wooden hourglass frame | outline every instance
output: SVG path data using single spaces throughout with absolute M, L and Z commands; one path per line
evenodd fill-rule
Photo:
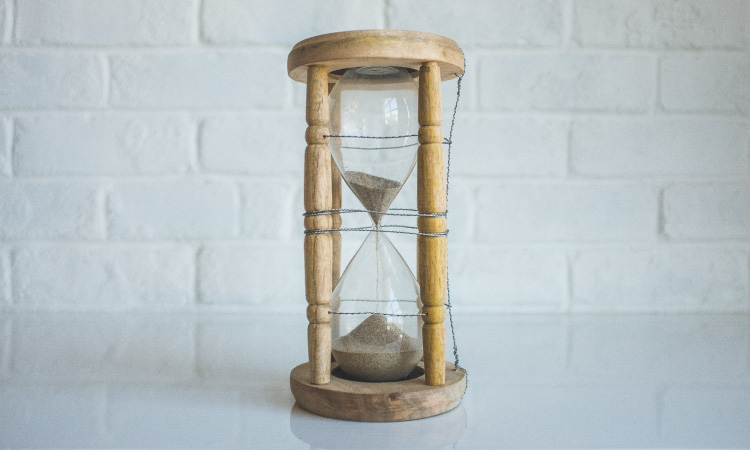
M 302 408 L 319 415 L 343 420 L 385 422 L 417 419 L 436 415 L 451 410 L 459 404 L 466 387 L 466 373 L 445 361 L 445 309 L 447 273 L 446 206 L 446 179 L 442 129 L 441 82 L 459 76 L 465 70 L 463 53 L 456 43 L 448 38 L 428 33 L 397 30 L 366 30 L 326 34 L 303 40 L 294 46 L 288 57 L 288 73 L 291 79 L 307 84 L 306 115 L 307 122 L 304 179 L 304 206 L 307 213 L 341 209 L 341 177 L 329 151 L 329 93 L 346 69 L 370 66 L 405 67 L 418 81 L 418 113 L 419 131 L 417 157 L 417 223 L 419 232 L 429 235 L 417 235 L 417 276 L 422 304 L 424 362 L 417 367 L 425 373 L 418 377 L 401 381 L 373 383 L 355 381 L 331 375 L 337 364 L 331 357 L 330 296 L 339 279 L 341 248 L 340 231 L 321 231 L 341 228 L 340 214 L 307 215 L 304 220 L 305 230 L 322 230 L 306 234 L 304 242 L 305 290 L 307 303 L 309 361 L 296 367 L 290 374 L 291 391 Z

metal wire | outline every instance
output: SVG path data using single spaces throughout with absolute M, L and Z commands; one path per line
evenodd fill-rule
M 436 217 L 447 216 L 447 211 L 436 213 L 416 213 L 417 209 L 397 208 L 392 208 L 387 211 L 415 211 L 415 213 L 395 213 L 361 209 L 339 209 L 319 210 L 303 213 L 303 217 L 310 217 L 324 215 L 354 213 L 367 213 L 392 216 L 415 217 Z
M 451 156 L 453 140 L 452 139 L 461 92 L 462 82 L 466 69 L 464 64 L 464 72 L 457 77 L 456 100 L 454 104 L 448 137 L 443 139 L 443 144 L 447 144 L 446 171 L 446 209 L 449 198 Z M 385 225 L 378 229 L 370 227 L 337 228 L 318 230 L 305 230 L 305 234 L 318 234 L 336 231 L 361 231 L 394 233 L 427 236 L 447 236 L 448 230 L 441 233 L 427 233 L 396 230 L 390 230 L 381 229 L 386 227 L 416 229 L 416 227 L 397 225 Z M 328 210 L 307 212 L 303 215 L 306 217 L 330 214 L 356 213 L 363 212 L 374 214 L 394 216 L 431 217 L 447 216 L 447 210 L 442 213 L 398 213 L 351 209 L 332 209 Z M 446 272 L 446 285 L 447 289 L 445 306 L 448 312 L 449 321 L 452 339 L 455 371 L 461 369 L 466 372 L 467 390 L 468 388 L 468 372 L 460 366 L 457 342 L 452 310 L 449 273 Z M 389 139 L 400 139 L 420 136 L 416 134 L 396 136 L 364 136 L 342 135 L 324 135 L 324 137 L 333 138 L 376 139 L 382 140 Z M 378 314 L 386 316 L 426 316 L 426 313 L 410 314 L 397 314 L 370 312 L 337 312 L 329 311 L 329 314 L 345 315 Z M 373 150 L 389 149 L 410 147 L 417 144 L 410 144 L 405 146 L 376 148 L 344 147 L 352 149 Z M 412 209 L 395 208 L 391 210 L 416 211 Z
M 340 312 L 328 311 L 328 314 L 333 315 L 373 315 L 373 314 L 386 316 L 405 317 L 426 316 L 426 313 L 404 314 L 389 313 L 375 312 Z
M 452 139 L 457 112 L 458 107 L 461 94 L 461 87 L 463 78 L 466 72 L 466 64 L 464 61 L 464 71 L 457 79 L 456 102 L 455 100 L 449 131 L 446 164 L 446 209 L 448 205 L 449 197 L 450 170 L 451 162 Z M 452 308 L 450 288 L 450 278 L 449 271 L 446 270 L 446 307 L 448 314 L 451 331 L 453 346 L 454 362 L 455 370 L 460 369 L 458 349 L 452 312 Z M 468 390 L 468 372 L 466 372 L 466 387 Z M 448 267 L 448 252 L 446 252 L 446 267 Z
M 381 225 L 380 228 L 370 227 L 333 228 L 327 229 L 312 229 L 303 231 L 305 235 L 312 235 L 329 233 L 339 231 L 348 232 L 352 231 L 400 234 L 424 236 L 430 236 L 434 237 L 439 236 L 447 236 L 449 231 L 442 232 L 430 233 L 415 231 L 409 231 L 386 229 L 383 228 L 401 228 L 419 230 L 415 227 L 402 225 Z

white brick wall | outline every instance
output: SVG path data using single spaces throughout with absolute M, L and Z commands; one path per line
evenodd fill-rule
M 16 3 L 15 42 L 20 45 L 50 44 L 55 45 L 176 45 L 194 43 L 196 35 L 196 16 L 197 0 L 109 0 L 105 8 L 95 0 L 28 0 Z
M 112 114 L 72 113 L 74 114 L 39 115 L 19 118 L 16 122 L 14 152 L 15 174 L 22 176 L 83 175 L 128 175 L 185 173 L 190 167 L 192 150 L 194 146 L 194 126 L 186 114 L 148 114 L 140 113 Z
M 67 308 L 79 306 L 115 310 L 131 309 L 139 307 L 156 308 L 188 305 L 194 301 L 194 260 L 192 247 L 182 245 L 150 245 L 48 244 L 22 246 L 12 254 L 12 297 L 17 306 Z M 61 290 L 61 280 L 74 280 L 69 282 Z
M 228 0 L 113 0 L 104 8 L 95 0 L 0 0 L 0 312 L 32 310 L 303 312 L 302 237 L 302 167 L 304 144 L 304 88 L 286 77 L 286 55 L 296 41 L 328 31 L 391 27 L 435 32 L 455 39 L 466 52 L 467 67 L 454 139 L 449 225 L 452 299 L 458 312 L 750 312 L 750 3 L 743 0 L 571 0 L 375 1 L 271 2 Z M 120 371 L 144 343 L 133 342 L 102 366 L 105 373 Z M 197 367 L 210 374 L 227 362 L 198 354 Z M 455 81 L 443 84 L 446 126 L 455 96 Z M 344 253 L 351 256 L 364 234 L 345 234 Z M 27 329 L 17 323 L 16 335 L 45 340 L 46 330 Z M 198 342 L 243 338 L 221 336 L 209 328 L 198 332 Z M 413 238 L 394 240 L 413 266 Z M 0 341 L 0 375 L 8 364 L 7 349 Z M 17 371 L 33 374 L 44 370 L 20 362 Z M 192 364 L 196 356 L 176 347 L 176 353 Z M 398 206 L 415 194 L 412 180 Z M 176 329 L 177 345 L 193 336 Z M 347 192 L 344 206 L 358 206 Z M 10 330 L 0 319 L 0 334 Z
M 0 79 L 4 80 L 0 87 L 0 108 L 97 108 L 102 106 L 105 96 L 105 61 L 101 56 L 82 52 L 74 48 L 64 52 L 54 50 L 18 49 L 4 49 L 0 57 Z

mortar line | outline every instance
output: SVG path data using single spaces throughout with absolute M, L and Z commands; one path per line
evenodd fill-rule
M 102 240 L 106 242 L 109 238 L 109 221 L 111 216 L 110 205 L 110 188 L 106 185 L 97 190 L 97 207 L 99 211 L 97 215 L 100 223 L 99 226 Z
M 666 215 L 664 209 L 664 205 L 665 191 L 670 187 L 670 183 L 666 183 L 659 187 L 657 202 L 657 239 L 660 241 L 668 241 L 670 240 L 666 232 Z
M 669 114 L 664 108 L 662 102 L 662 92 L 661 73 L 661 69 L 663 58 L 660 54 L 655 54 L 655 83 L 654 102 L 653 100 L 651 115 L 653 116 L 658 114 L 661 115 Z
M 198 46 L 204 46 L 206 43 L 204 38 L 203 25 L 202 17 L 203 17 L 204 4 L 204 0 L 199 0 L 196 4 L 193 11 L 194 19 L 194 25 L 195 29 L 193 37 Z
M 2 344 L 3 348 L 2 351 L 6 359 L 0 361 L 0 374 L 10 374 L 12 366 L 11 362 L 13 358 L 12 352 L 13 348 L 13 331 L 15 324 L 15 318 L 7 318 L 7 325 L 3 331 L 3 340 Z
M 202 139 L 203 129 L 205 122 L 205 117 L 202 116 L 198 117 L 191 117 L 192 133 L 193 137 L 192 142 L 193 144 L 189 150 L 188 160 L 189 168 L 189 173 L 194 174 L 204 175 Z
M 11 117 L 5 122 L 6 132 L 7 132 L 5 145 L 8 150 L 8 163 L 7 161 L 9 178 L 14 179 L 16 171 L 16 162 L 17 160 L 15 144 L 16 138 L 16 117 Z
M 566 50 L 570 50 L 578 44 L 574 42 L 575 12 L 574 4 L 572 0 L 566 0 L 562 6 L 561 4 L 562 28 L 562 48 Z
M 244 213 L 246 206 L 247 199 L 244 191 L 245 185 L 239 179 L 235 186 L 235 197 L 236 221 L 234 228 L 234 233 L 236 237 L 241 238 L 245 229 L 245 222 Z
M 290 113 L 303 112 L 304 108 L 293 105 L 290 92 L 288 102 L 274 107 L 221 107 L 217 108 L 187 105 L 163 107 L 139 106 L 122 106 L 110 105 L 105 108 L 97 105 L 62 107 L 0 107 L 0 113 L 14 114 L 22 116 L 44 114 L 71 115 L 82 114 L 94 112 L 114 115 L 141 114 L 151 115 L 168 114 L 200 114 L 221 116 L 250 116 L 257 115 L 287 117 Z M 605 118 L 642 119 L 647 120 L 651 118 L 648 110 L 582 109 L 485 109 L 474 108 L 462 113 L 465 118 L 493 118 L 498 119 L 511 118 L 563 119 L 573 114 L 589 118 Z M 726 111 L 695 110 L 697 111 L 666 111 L 659 115 L 659 119 L 687 120 L 705 119 L 745 121 L 747 117 L 740 112 Z
M 11 283 L 12 283 L 12 277 L 11 248 L 4 248 L 4 252 L 0 253 L 0 258 L 2 258 L 2 264 L 5 269 L 0 275 L 2 276 L 4 287 L 4 294 L 6 301 L 4 306 L 13 307 L 13 295 Z
M 6 45 L 10 45 L 14 44 L 15 39 L 14 39 L 16 31 L 17 11 L 17 6 L 16 4 L 17 0 L 9 0 L 6 4 L 9 10 L 6 15 L 6 27 L 4 39 Z
M 566 166 L 564 175 L 562 179 L 569 179 L 578 178 L 573 166 L 573 141 L 574 125 L 577 119 L 577 114 L 570 114 L 568 121 L 568 128 L 566 136 Z
M 200 275 L 199 267 L 201 255 L 205 247 L 201 242 L 195 245 L 193 252 L 193 297 L 191 307 L 196 308 L 201 304 L 202 300 L 201 290 Z
M 566 262 L 566 294 L 563 307 L 563 312 L 566 314 L 570 313 L 571 309 L 572 300 L 574 295 L 573 270 L 573 254 L 575 253 L 575 249 L 573 250 L 568 250 L 566 253 L 565 264 Z
M 102 62 L 102 100 L 99 106 L 101 108 L 107 108 L 110 106 L 111 88 L 111 80 L 112 74 L 110 57 L 106 53 L 99 55 Z

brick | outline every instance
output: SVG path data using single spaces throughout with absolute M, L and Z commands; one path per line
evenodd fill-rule
M 479 106 L 486 110 L 569 110 L 592 111 L 645 111 L 653 104 L 654 92 L 655 67 L 652 57 L 645 55 L 613 54 L 512 54 L 501 56 L 488 56 L 480 61 L 479 79 L 494 80 L 483 85 Z M 621 75 L 627 73 L 627 78 Z
M 669 238 L 678 239 L 719 239 L 746 238 L 750 237 L 750 183 L 727 183 L 725 184 L 678 184 L 665 189 L 663 202 L 664 232 Z
M 561 177 L 566 173 L 567 161 L 568 120 L 526 117 L 494 117 L 486 115 L 478 116 L 471 115 L 459 120 L 456 126 L 452 174 L 471 176 L 508 176 L 512 177 L 549 176 Z
M 194 17 L 197 6 L 195 0 L 119 0 L 109 1 L 106 8 L 102 8 L 96 0 L 28 0 L 16 3 L 15 42 L 24 45 L 54 44 L 79 45 L 167 45 L 191 43 L 197 34 L 194 30 Z
M 196 342 L 198 374 L 204 379 L 228 381 L 252 380 L 252 383 L 273 383 L 278 381 L 275 373 L 267 371 L 267 365 L 258 363 L 269 359 L 269 355 L 274 355 L 274 363 L 286 367 L 293 367 L 307 360 L 306 332 L 307 322 L 303 310 L 307 304 L 303 300 L 299 306 L 299 313 L 283 318 L 284 326 L 279 326 L 280 320 L 260 320 L 249 328 L 246 323 L 239 321 L 201 324 L 198 329 Z
M 128 384 L 111 386 L 107 393 L 107 413 L 106 420 L 109 442 L 116 442 L 123 447 L 136 448 L 159 447 L 236 447 L 243 426 L 241 411 L 254 403 L 251 399 L 242 402 L 240 393 L 242 389 L 191 384 L 177 385 L 137 385 Z M 247 380 L 237 381 L 243 385 Z
M 748 288 L 748 257 L 746 252 L 720 249 L 681 248 L 665 250 L 609 250 L 580 252 L 572 260 L 573 295 L 570 303 L 573 310 L 606 312 L 627 311 L 661 312 L 666 311 L 748 311 L 750 307 L 750 292 Z
M 128 246 L 93 244 L 59 244 L 55 245 L 34 245 L 18 249 L 13 256 L 12 267 L 14 302 L 19 305 L 84 306 L 96 309 L 118 309 L 149 306 L 154 307 L 182 306 L 192 301 L 194 280 L 193 253 L 189 247 L 173 245 L 155 246 Z
M 696 118 L 679 119 L 673 118 L 657 119 L 629 118 L 619 117 L 581 119 L 574 122 L 571 135 L 571 162 L 573 171 L 577 174 L 607 177 L 649 175 L 725 175 L 742 176 L 750 171 L 748 144 L 750 140 L 750 131 L 744 121 L 728 119 Z
M 209 118 L 202 122 L 200 130 L 201 162 L 204 170 L 209 172 L 255 174 L 260 175 L 276 175 L 283 173 L 301 174 L 304 166 L 305 139 L 304 135 L 307 127 L 304 112 L 290 114 L 252 114 L 237 116 Z
M 115 114 L 39 115 L 17 120 L 15 136 L 16 175 L 113 175 L 181 173 L 188 170 L 193 138 L 193 127 L 189 119 L 183 115 Z
M 141 239 L 164 238 L 206 238 L 235 236 L 238 225 L 238 196 L 234 186 L 222 183 L 198 181 L 162 182 L 136 182 L 119 184 L 111 189 L 108 205 L 108 221 L 110 237 L 116 238 L 136 238 Z
M 437 32 L 456 41 L 461 46 L 551 46 L 561 44 L 563 36 L 563 17 L 560 3 L 541 0 L 524 1 L 520 0 L 505 0 L 497 1 L 487 0 L 473 1 L 470 6 L 457 3 L 443 3 L 438 7 L 428 0 L 389 3 L 390 28 L 405 29 L 429 32 Z M 435 24 L 440 24 L 438 31 Z
M 293 245 L 284 245 L 265 243 L 252 244 L 210 245 L 203 248 L 198 257 L 198 269 L 200 302 L 208 304 L 235 304 L 259 307 L 266 306 L 275 311 L 300 312 L 305 307 L 303 249 L 301 243 Z
M 99 194 L 96 188 L 86 183 L 54 182 L 12 182 L 0 183 L 0 237 L 7 238 L 102 238 Z
M 294 204 L 297 192 L 301 187 L 301 181 L 297 183 L 286 181 L 263 180 L 265 181 L 250 182 L 243 185 L 242 192 L 241 235 L 253 239 L 266 239 L 287 240 L 291 238 L 293 230 L 298 231 L 300 227 L 300 220 L 303 209 Z
M 111 57 L 111 71 L 110 104 L 119 107 L 174 108 L 277 108 L 284 103 L 289 82 L 285 72 L 286 52 L 256 51 L 191 51 L 160 54 L 120 54 Z M 258 68 L 273 68 L 270 72 Z
M 0 108 L 70 107 L 75 108 L 96 107 L 101 106 L 104 96 L 104 68 L 102 59 L 96 55 L 62 52 L 41 51 L 29 52 L 12 51 L 0 54 L 0 78 L 3 82 L 0 86 Z
M 13 375 L 28 380 L 78 380 L 169 381 L 194 379 L 195 369 L 193 324 L 191 319 L 177 317 L 119 314 L 111 315 L 70 313 L 22 315 L 14 324 Z M 169 277 L 172 270 L 159 267 L 159 273 Z
M 677 55 L 664 57 L 660 66 L 660 102 L 666 111 L 697 111 L 735 113 L 750 113 L 750 61 L 745 54 L 699 54 L 697 55 Z
M 483 184 L 478 189 L 477 239 L 486 242 L 527 241 L 654 241 L 657 233 L 657 194 L 655 188 L 631 183 L 536 183 Z
M 326 0 L 318 3 L 313 7 L 303 0 L 295 0 L 282 3 L 270 3 L 257 0 L 246 1 L 236 0 L 206 0 L 202 6 L 203 38 L 212 43 L 229 44 L 246 44 L 250 43 L 291 45 L 299 41 L 316 35 L 338 31 L 384 28 L 383 1 L 345 0 Z M 283 17 L 284 26 L 278 26 L 279 17 Z
M 665 442 L 669 442 L 670 447 L 739 448 L 750 446 L 750 433 L 747 426 L 750 421 L 750 391 L 744 386 L 718 385 L 720 386 L 668 386 L 660 399 L 662 405 L 661 434 Z
M 0 410 L 0 445 L 6 448 L 23 447 L 49 448 L 59 446 L 71 448 L 79 448 L 91 446 L 106 446 L 107 441 L 103 427 L 102 419 L 106 398 L 104 386 L 75 383 L 26 384 L 18 383 L 0 384 L 0 402 L 3 406 Z
M 745 315 L 707 314 L 580 314 L 571 316 L 569 333 L 570 347 L 568 353 L 568 376 L 571 383 L 587 384 L 609 380 L 618 383 L 636 380 L 643 384 L 665 384 L 728 383 L 746 381 L 748 376 L 747 357 L 750 347 L 748 323 Z
M 460 246 L 451 252 L 450 259 L 451 290 L 456 296 L 455 304 L 459 311 L 481 312 L 514 311 L 524 312 L 533 311 L 562 311 L 567 295 L 567 276 L 565 256 L 559 252 L 549 251 L 520 250 L 492 247 Z
M 574 38 L 578 45 L 600 47 L 671 48 L 689 49 L 720 48 L 738 49 L 747 47 L 747 40 L 745 30 L 750 11 L 746 2 L 739 0 L 723 0 L 708 2 L 692 0 L 687 1 L 615 0 L 600 1 L 592 0 L 578 0 L 574 7 Z

